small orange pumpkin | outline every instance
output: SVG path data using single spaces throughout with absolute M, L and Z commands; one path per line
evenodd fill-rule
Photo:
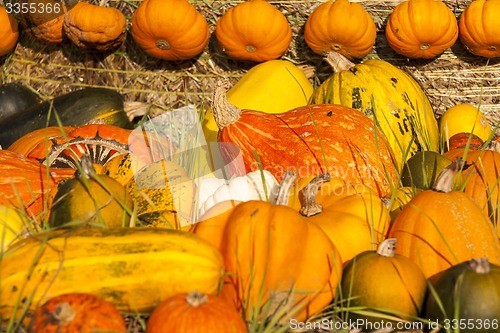
M 470 53 L 475 55 L 490 58 L 500 57 L 500 22 L 498 19 L 498 14 L 500 11 L 500 0 L 476 0 L 471 2 L 467 8 L 461 14 L 459 26 L 459 36 L 461 41 Z
M 409 257 L 419 265 L 427 278 L 431 277 L 458 263 L 476 257 L 487 256 L 492 263 L 500 264 L 500 242 L 488 217 L 480 207 L 471 199 L 469 195 L 457 190 L 452 190 L 453 180 L 456 174 L 461 168 L 462 161 L 457 159 L 441 173 L 434 185 L 433 189 L 421 192 L 416 195 L 405 205 L 392 224 L 388 236 L 392 238 L 397 238 L 399 245 L 396 250 L 398 254 Z
M 182 60 L 191 58 L 202 52 L 207 45 L 209 40 L 209 27 L 204 17 L 196 9 L 193 5 L 186 0 L 144 0 L 133 14 L 131 31 L 133 39 L 142 50 L 147 54 L 154 57 L 167 60 Z
M 6 55 L 11 52 L 14 48 L 17 42 L 19 35 L 18 26 L 18 22 L 12 14 L 8 13 L 5 7 L 0 7 L 0 56 Z
M 86 293 L 70 293 L 51 298 L 42 305 L 36 309 L 30 323 L 28 333 L 59 333 L 92 332 L 113 332 L 117 333 L 121 332 L 125 333 L 127 330 L 124 319 L 114 305 L 95 295 Z
M 445 3 L 439 0 L 408 0 L 401 3 L 394 8 L 387 22 L 385 33 L 390 47 L 397 53 L 410 58 L 432 58 L 442 54 L 445 50 L 453 45 L 458 37 L 458 24 L 455 16 L 451 9 L 447 7 Z
M 221 18 L 217 21 L 215 33 L 216 37 L 224 52 L 235 59 L 259 62 L 276 59 L 280 57 L 288 48 L 292 40 L 292 31 L 284 14 L 268 2 L 263 0 L 251 0 L 239 4 L 226 11 Z
M 245 322 L 238 311 L 222 298 L 215 295 L 207 295 L 196 291 L 185 293 L 178 294 L 160 303 L 153 311 L 147 322 L 147 326 L 146 333 L 163 333 L 167 332 L 186 333 L 246 333 L 248 330 Z
M 304 38 L 309 47 L 317 54 L 324 55 L 332 51 L 339 53 L 349 58 L 361 58 L 367 55 L 372 50 L 376 37 L 376 27 L 372 17 L 359 3 L 352 3 L 347 0 L 337 0 L 326 2 L 316 7 L 307 20 L 304 32 Z
M 104 7 L 83 2 L 78 2 L 75 6 L 64 15 L 63 29 L 67 37 L 77 46 L 102 51 L 106 51 L 111 50 L 122 44 L 125 38 L 126 26 L 127 23 L 124 14 L 116 8 Z

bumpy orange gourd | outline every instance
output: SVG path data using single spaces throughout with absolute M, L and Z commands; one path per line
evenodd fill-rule
M 226 275 L 222 296 L 231 301 L 239 311 L 243 311 L 247 319 L 272 315 L 276 310 L 280 311 L 279 318 L 287 323 L 292 317 L 302 321 L 326 307 L 334 298 L 337 286 L 341 278 L 342 260 L 334 245 L 325 233 L 316 225 L 286 205 L 294 176 L 287 172 L 282 183 L 276 204 L 265 201 L 249 201 L 240 203 L 234 206 L 232 202 L 223 202 L 213 207 L 208 213 L 218 210 L 225 213 L 218 215 L 214 214 L 210 217 L 199 222 L 195 234 L 217 246 L 224 257 Z
M 112 50 L 122 44 L 125 39 L 126 25 L 127 23 L 124 14 L 116 8 L 109 7 L 105 7 L 83 2 L 78 2 L 75 6 L 64 15 L 63 30 L 67 37 L 77 46 L 102 51 Z
M 248 330 L 245 322 L 238 311 L 222 298 L 215 295 L 208 295 L 194 291 L 189 293 L 180 293 L 160 303 L 154 310 L 148 320 L 147 324 L 146 333 L 163 333 L 167 332 L 186 333 L 246 333 Z
M 231 8 L 217 21 L 215 33 L 216 37 L 224 52 L 231 57 L 241 60 L 247 60 L 259 62 L 276 59 L 283 55 L 291 43 L 292 37 L 292 31 L 285 16 L 282 12 L 266 1 L 262 0 L 251 0 L 238 4 Z
M 35 8 L 39 10 L 20 11 L 20 21 L 23 27 L 39 40 L 43 42 L 52 43 L 61 43 L 64 39 L 63 27 L 64 13 L 68 10 L 64 1 L 52 0 L 28 0 L 22 3 L 26 3 L 26 8 Z
M 500 22 L 498 19 L 498 14 L 500 11 L 500 0 L 476 0 L 471 2 L 467 8 L 463 11 L 460 17 L 459 28 L 459 36 L 462 43 L 464 44 L 468 51 L 475 55 L 490 58 L 500 57 Z
M 309 47 L 317 54 L 324 55 L 331 51 L 337 52 L 349 58 L 361 58 L 368 54 L 372 50 L 376 37 L 376 27 L 372 17 L 359 3 L 350 3 L 349 0 L 337 0 L 326 2 L 316 7 L 307 20 L 304 31 L 304 38 Z
M 102 331 L 120 333 L 125 333 L 127 329 L 124 319 L 114 305 L 95 295 L 87 293 L 70 293 L 53 297 L 37 308 L 32 317 L 29 327 L 28 333 L 62 333 L 89 332 Z
M 405 205 L 391 226 L 389 237 L 398 239 L 397 253 L 408 257 L 417 263 L 428 278 L 460 262 L 476 257 L 487 256 L 492 263 L 500 264 L 500 242 L 488 217 L 478 205 L 471 199 L 469 195 L 457 190 L 452 190 L 453 179 L 461 166 L 461 160 L 456 160 L 442 172 L 436 181 L 432 190 L 427 190 L 419 193 L 413 197 L 409 203 Z
M 385 32 L 387 40 L 391 48 L 396 52 L 410 58 L 432 58 L 442 54 L 445 50 L 453 45 L 458 37 L 458 24 L 455 15 L 445 3 L 439 0 L 408 0 L 396 6 L 388 19 Z
M 6 55 L 13 50 L 17 42 L 19 35 L 18 26 L 18 22 L 12 14 L 8 13 L 5 7 L 0 7 L 0 56 Z
M 271 172 L 279 182 L 287 168 L 295 170 L 299 177 L 314 176 L 327 172 L 333 177 L 342 177 L 347 183 L 364 184 L 375 190 L 381 197 L 391 192 L 390 183 L 396 183 L 397 177 L 393 161 L 393 152 L 384 134 L 380 131 L 376 131 L 372 120 L 357 110 L 339 105 L 327 104 L 304 106 L 278 114 L 269 114 L 264 112 L 251 110 L 241 110 L 227 102 L 224 95 L 228 85 L 227 81 L 219 81 L 215 90 L 213 113 L 219 130 L 219 141 L 236 143 L 240 151 L 226 150 L 222 152 L 223 157 L 233 160 L 237 154 L 241 153 L 246 170 L 230 170 L 239 173 L 248 172 L 262 168 Z M 259 156 L 261 166 L 256 162 L 255 154 Z
M 191 3 L 186 0 L 145 0 L 139 6 L 133 14 L 131 31 L 133 39 L 144 52 L 153 57 L 168 60 L 182 60 L 191 58 L 201 53 L 207 45 L 209 40 L 209 28 L 206 20 L 196 9 Z

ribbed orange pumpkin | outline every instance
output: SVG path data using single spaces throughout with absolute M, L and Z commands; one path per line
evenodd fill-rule
M 18 22 L 12 14 L 8 13 L 5 7 L 0 7 L 0 56 L 6 55 L 13 50 L 17 42 L 19 35 L 18 26 Z
M 238 311 L 222 298 L 215 295 L 207 295 L 195 291 L 188 293 L 184 293 L 178 294 L 160 303 L 154 310 L 148 320 L 147 325 L 146 333 L 164 333 L 168 332 L 183 333 L 246 333 L 248 330 L 245 322 Z
M 63 30 L 67 37 L 76 45 L 80 47 L 98 50 L 99 51 L 108 51 L 120 46 L 125 39 L 126 26 L 127 22 L 123 13 L 117 9 L 112 7 L 105 7 L 83 2 L 78 2 L 75 6 L 64 15 Z
M 265 0 L 251 0 L 238 4 L 230 9 L 217 21 L 215 33 L 217 39 L 222 47 L 223 51 L 231 57 L 241 60 L 247 60 L 259 62 L 276 59 L 280 57 L 286 51 L 290 44 L 292 39 L 292 31 L 285 16 L 276 8 Z
M 49 333 L 104 332 L 125 333 L 127 330 L 124 319 L 114 305 L 95 295 L 86 293 L 70 293 L 51 298 L 42 305 L 38 307 L 33 315 L 29 328 L 29 333 Z
M 461 41 L 472 54 L 488 58 L 500 57 L 500 22 L 498 19 L 498 14 L 500 11 L 500 0 L 476 0 L 471 2 L 467 8 L 461 14 L 459 26 L 459 36 Z
M 317 313 L 330 303 L 335 296 L 337 286 L 341 278 L 342 260 L 334 245 L 325 233 L 316 225 L 301 215 L 294 209 L 287 206 L 290 189 L 295 178 L 291 173 L 287 173 L 283 180 L 276 204 L 258 200 L 239 203 L 232 208 L 233 202 L 222 202 L 210 209 L 207 213 L 210 217 L 199 222 L 194 233 L 218 247 L 224 257 L 227 274 L 221 295 L 228 300 L 250 320 L 270 316 L 277 310 L 282 321 L 287 322 L 292 318 L 302 321 Z
M 296 170 L 299 178 L 327 173 L 334 177 L 343 178 L 347 183 L 364 184 L 375 190 L 381 197 L 391 192 L 390 182 L 395 184 L 397 177 L 393 162 L 393 153 L 385 136 L 374 124 L 372 120 L 357 110 L 339 105 L 327 104 L 300 107 L 280 114 L 270 114 L 259 111 L 238 109 L 226 101 L 225 95 L 228 85 L 227 81 L 219 81 L 215 90 L 213 113 L 219 130 L 219 141 L 235 143 L 240 151 L 226 149 L 221 153 L 231 161 L 241 152 L 246 170 L 232 170 L 236 173 L 255 171 L 260 167 L 255 158 L 255 154 L 259 156 L 261 167 L 270 172 L 280 181 L 287 169 Z
M 139 6 L 133 14 L 131 31 L 133 39 L 144 52 L 153 57 L 168 60 L 182 60 L 191 58 L 202 52 L 207 45 L 209 40 L 209 30 L 208 25 L 205 19 L 196 9 L 191 3 L 186 0 L 145 0 Z
M 458 263 L 476 257 L 487 256 L 491 262 L 496 264 L 500 263 L 500 242 L 487 215 L 483 211 L 468 195 L 460 191 L 452 190 L 453 177 L 460 170 L 461 161 L 457 160 L 444 170 L 437 179 L 433 189 L 420 192 L 405 205 L 391 226 L 388 237 L 399 239 L 396 253 L 408 257 L 417 263 L 428 278 Z
M 387 40 L 391 48 L 396 52 L 410 58 L 432 58 L 438 56 L 454 44 L 458 37 L 458 24 L 454 13 L 440 0 L 408 0 L 396 6 L 388 19 L 385 32 Z
M 367 55 L 371 51 L 376 38 L 376 27 L 372 17 L 359 3 L 351 2 L 348 0 L 335 0 L 333 1 L 328 1 L 315 8 L 308 18 L 304 31 L 304 38 L 309 47 L 317 54 L 324 55 L 332 51 L 339 53 L 349 58 L 361 58 Z

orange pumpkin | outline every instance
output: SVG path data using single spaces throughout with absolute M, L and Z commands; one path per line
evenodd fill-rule
M 102 332 L 113 332 L 118 333 L 127 331 L 126 325 L 124 319 L 114 305 L 95 295 L 86 293 L 70 293 L 51 298 L 35 310 L 30 323 L 28 333 L 49 333 Z
M 18 26 L 18 22 L 12 14 L 8 13 L 5 7 L 0 7 L 0 56 L 3 56 L 11 52 L 14 48 L 17 42 L 19 35 Z
M 147 54 L 153 57 L 168 60 L 182 60 L 191 58 L 202 52 L 207 45 L 209 40 L 209 30 L 208 25 L 204 17 L 197 11 L 193 5 L 186 0 L 145 0 L 139 6 L 133 14 L 131 31 L 133 39 L 142 50 Z
M 147 322 L 146 333 L 163 333 L 167 332 L 186 333 L 246 333 L 248 330 L 245 322 L 239 313 L 232 306 L 219 296 L 202 294 L 196 291 L 185 293 L 178 294 L 160 303 L 153 311 Z
M 332 301 L 341 277 L 342 261 L 338 251 L 325 233 L 316 225 L 287 205 L 288 197 L 295 175 L 288 171 L 283 180 L 276 204 L 265 201 L 250 201 L 239 203 L 231 209 L 232 203 L 223 202 L 209 209 L 211 217 L 202 220 L 194 230 L 195 234 L 218 247 L 223 255 L 227 273 L 221 295 L 227 299 L 249 320 L 270 316 L 276 311 L 278 317 L 285 322 L 291 318 L 303 320 L 320 311 Z M 224 214 L 216 215 L 217 210 Z
M 235 59 L 259 62 L 276 59 L 283 55 L 289 46 L 292 40 L 292 31 L 285 16 L 276 8 L 265 0 L 251 0 L 240 3 L 226 11 L 221 18 L 217 21 L 215 33 L 216 37 L 224 52 Z
M 427 278 L 431 277 L 458 263 L 476 257 L 487 256 L 492 263 L 500 264 L 500 242 L 487 215 L 483 211 L 468 195 L 460 191 L 452 190 L 453 179 L 461 167 L 462 162 L 459 158 L 443 171 L 436 181 L 432 190 L 426 190 L 415 195 L 409 203 L 405 205 L 392 224 L 388 236 L 399 240 L 396 253 L 410 258 L 418 264 Z
M 223 145 L 222 157 L 232 160 L 241 153 L 245 166 L 245 170 L 232 170 L 237 174 L 256 170 L 261 167 L 273 174 L 278 181 L 282 179 L 285 170 L 292 169 L 297 172 L 299 178 L 327 173 L 334 177 L 339 177 L 352 184 L 364 184 L 375 190 L 381 197 L 391 192 L 391 183 L 396 184 L 397 176 L 393 162 L 394 156 L 386 137 L 381 131 L 375 131 L 374 122 L 367 116 L 357 110 L 339 105 L 327 104 L 304 106 L 279 114 L 269 114 L 264 112 L 251 110 L 240 110 L 226 101 L 225 92 L 228 85 L 227 81 L 219 81 L 215 91 L 213 111 L 219 131 L 219 141 L 235 143 L 240 151 L 229 150 L 229 145 Z M 255 161 L 255 154 L 259 156 L 260 164 Z
M 388 19 L 385 32 L 389 46 L 397 53 L 410 58 L 432 58 L 438 56 L 454 44 L 458 37 L 458 24 L 454 13 L 449 9 L 445 3 L 439 0 L 408 0 L 396 6 Z
M 61 43 L 65 37 L 63 31 L 64 14 L 67 9 L 64 1 L 56 0 L 28 0 L 22 3 L 27 4 L 26 8 L 36 8 L 41 10 L 35 10 L 21 11 L 20 16 L 20 21 L 23 27 L 39 40 L 43 42 L 52 43 Z
M 490 58 L 500 57 L 500 22 L 497 13 L 500 12 L 500 0 L 476 0 L 471 2 L 467 8 L 463 11 L 460 17 L 459 30 L 459 36 L 461 41 L 470 53 L 475 55 Z
M 44 209 L 44 203 L 52 188 L 59 182 L 64 179 L 74 176 L 74 169 L 62 169 L 52 168 L 48 169 L 43 165 L 34 160 L 29 159 L 24 156 L 8 150 L 0 150 L 0 194 L 0 204 L 25 209 L 30 216 L 38 216 Z
M 308 46 L 317 54 L 324 55 L 332 51 L 342 54 L 350 59 L 355 58 L 361 58 L 367 55 L 372 50 L 376 37 L 376 27 L 372 17 L 359 3 L 352 3 L 347 0 L 337 0 L 333 1 L 328 1 L 316 7 L 307 20 L 304 31 L 304 38 Z
M 76 45 L 80 47 L 104 51 L 112 50 L 122 44 L 125 39 L 126 25 L 127 23 L 124 14 L 116 8 L 108 7 L 104 7 L 83 2 L 79 2 L 64 15 L 63 29 L 67 37 Z

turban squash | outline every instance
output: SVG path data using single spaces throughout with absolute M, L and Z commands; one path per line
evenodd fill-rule
M 370 59 L 358 64 L 353 63 L 341 55 L 333 52 L 328 54 L 326 60 L 331 65 L 335 72 L 316 89 L 312 97 L 312 103 L 326 103 L 339 104 L 359 110 L 374 120 L 388 139 L 396 158 L 397 167 L 401 168 L 404 162 L 418 151 L 426 150 L 439 151 L 439 138 L 438 125 L 430 102 L 420 86 L 410 75 L 384 60 Z
M 397 178 L 393 160 L 393 153 L 385 136 L 367 116 L 351 108 L 332 104 L 311 105 L 301 107 L 278 114 L 270 114 L 255 110 L 242 110 L 227 102 L 225 95 L 228 85 L 227 81 L 218 81 L 214 96 L 213 112 L 219 131 L 219 141 L 234 143 L 240 149 L 227 149 L 222 151 L 223 157 L 232 160 L 241 152 L 246 170 L 232 170 L 237 174 L 256 170 L 260 167 L 272 173 L 279 182 L 287 169 L 293 169 L 300 178 L 311 175 L 315 176 L 327 172 L 333 176 L 343 178 L 349 183 L 362 183 L 374 189 L 380 197 L 390 193 L 392 184 L 396 182 Z M 256 162 L 256 154 L 260 162 Z

